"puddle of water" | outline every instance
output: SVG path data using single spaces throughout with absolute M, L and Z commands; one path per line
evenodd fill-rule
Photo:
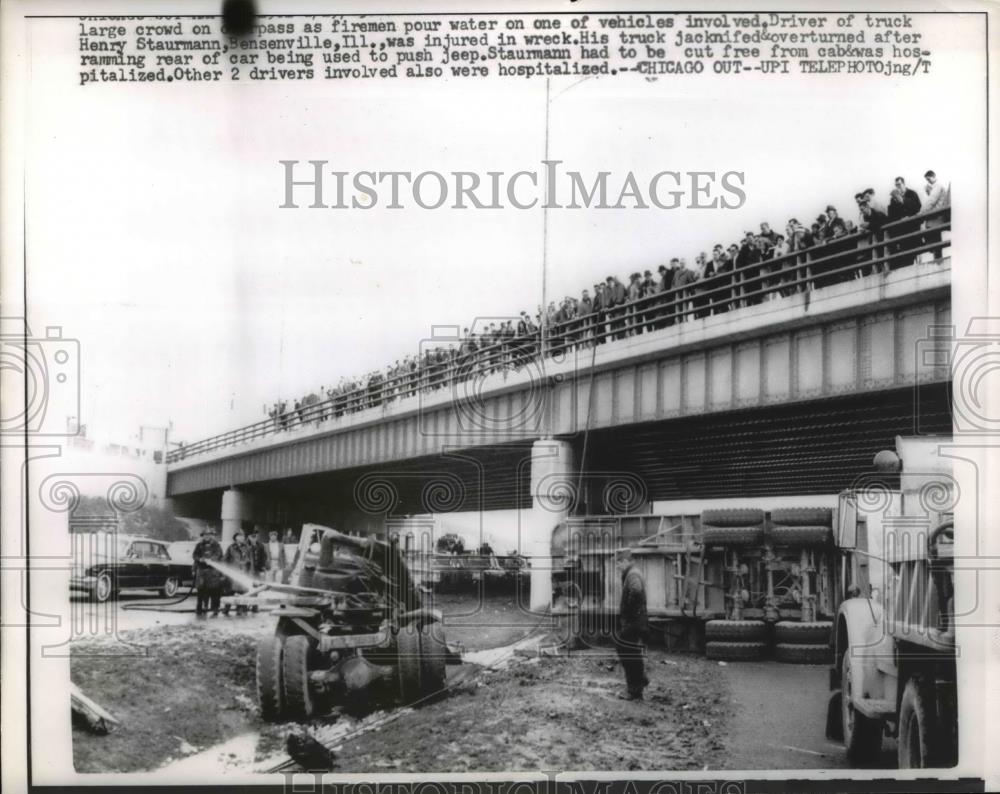
M 178 777 L 205 779 L 205 775 L 213 775 L 247 771 L 248 767 L 254 765 L 255 754 L 259 738 L 259 732 L 248 732 L 187 757 L 170 762 L 159 768 L 156 772 Z
M 553 644 L 550 636 L 543 635 L 525 638 L 509 645 L 478 651 L 464 653 L 461 660 L 465 663 L 470 663 L 492 669 L 501 669 L 517 656 L 534 653 L 539 653 L 544 648 Z

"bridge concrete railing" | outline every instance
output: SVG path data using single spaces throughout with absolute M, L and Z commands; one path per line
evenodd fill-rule
M 467 352 L 432 361 L 413 372 L 369 384 L 354 391 L 181 447 L 168 455 L 171 470 L 375 422 L 457 401 L 480 400 L 484 394 L 531 388 L 549 378 L 571 377 L 582 367 L 599 369 L 632 358 L 676 352 L 684 347 L 788 323 L 815 321 L 816 312 L 856 311 L 858 303 L 900 300 L 917 289 L 940 288 L 950 269 L 942 266 L 944 252 L 950 248 L 950 209 L 945 209 L 901 220 L 872 233 L 857 234 L 708 278 L 549 327 L 543 335 L 503 338 L 472 353 Z M 434 340 L 435 344 L 463 342 L 455 337 Z

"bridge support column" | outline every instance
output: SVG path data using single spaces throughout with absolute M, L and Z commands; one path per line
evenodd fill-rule
M 551 607 L 551 577 L 552 573 L 551 540 L 554 528 L 567 517 L 573 501 L 572 495 L 575 484 L 572 447 L 569 442 L 550 439 L 535 441 L 532 448 L 531 471 L 531 483 L 532 505 L 529 518 L 525 553 L 531 558 L 530 607 L 531 611 L 545 611 Z
M 242 530 L 242 521 L 248 519 L 250 514 L 250 500 L 248 495 L 234 488 L 230 488 L 222 493 L 221 518 L 222 525 L 220 542 L 225 549 L 231 543 L 236 532 Z

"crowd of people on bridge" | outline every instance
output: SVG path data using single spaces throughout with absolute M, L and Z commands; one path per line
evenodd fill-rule
M 465 328 L 459 338 L 434 344 L 385 368 L 354 378 L 343 377 L 335 386 L 323 387 L 289 404 L 279 399 L 266 411 L 276 431 L 338 417 L 488 374 L 517 370 L 540 355 L 557 355 L 662 329 L 678 323 L 769 301 L 912 264 L 923 252 L 939 259 L 943 248 L 940 214 L 922 217 L 950 206 L 950 192 L 930 169 L 924 175 L 923 198 L 897 176 L 885 202 L 871 186 L 855 193 L 857 220 L 845 218 L 830 204 L 810 222 L 789 218 L 782 234 L 763 221 L 757 231 L 746 231 L 741 240 L 696 254 L 691 264 L 678 256 L 652 270 L 631 273 L 625 281 L 613 275 L 581 292 L 514 318 L 489 323 L 475 331 Z

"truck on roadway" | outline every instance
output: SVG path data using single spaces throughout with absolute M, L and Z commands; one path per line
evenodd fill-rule
M 899 768 L 939 768 L 955 766 L 958 758 L 958 719 L 954 612 L 953 507 L 957 493 L 948 460 L 939 455 L 939 448 L 951 439 L 939 437 L 896 438 L 896 450 L 877 453 L 874 463 L 881 476 L 899 477 L 898 491 L 875 479 L 839 494 L 836 530 L 838 592 L 843 594 L 835 619 L 827 726 L 827 738 L 843 740 L 849 761 L 858 766 L 877 765 L 881 754 L 883 735 L 896 736 Z

